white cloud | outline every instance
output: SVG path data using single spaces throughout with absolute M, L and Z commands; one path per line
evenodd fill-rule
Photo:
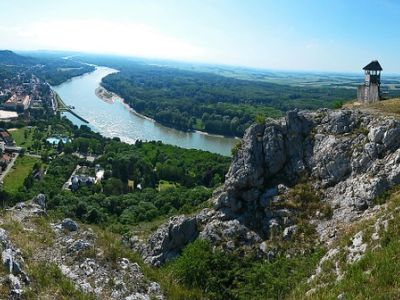
M 0 26 L 0 48 L 29 49 L 70 50 L 104 53 L 111 53 L 150 57 L 158 57 L 174 59 L 202 59 L 205 55 L 205 50 L 181 40 L 161 33 L 146 25 L 126 22 L 112 22 L 100 20 L 73 20 L 69 21 L 62 21 L 42 22 L 30 24 L 25 26 L 13 27 Z

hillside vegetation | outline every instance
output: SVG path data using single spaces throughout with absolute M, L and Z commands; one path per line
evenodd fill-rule
M 289 299 L 298 299 L 307 295 L 309 299 L 334 299 L 338 298 L 351 299 L 397 299 L 400 294 L 400 211 L 400 187 L 399 186 L 386 193 L 384 197 L 377 198 L 377 203 L 385 202 L 376 213 L 349 226 L 340 232 L 340 237 L 331 248 L 336 250 L 329 252 L 334 254 L 326 257 L 319 266 L 320 270 L 312 281 L 305 282 L 294 289 Z M 349 262 L 348 250 L 354 243 L 354 236 L 362 231 L 362 243 L 366 245 L 366 252 L 360 259 L 354 262 Z

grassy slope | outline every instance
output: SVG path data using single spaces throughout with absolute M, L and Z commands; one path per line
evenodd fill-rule
M 338 241 L 335 246 L 341 249 L 338 256 L 333 259 L 326 261 L 322 266 L 322 272 L 318 279 L 311 284 L 304 284 L 297 287 L 289 298 L 294 299 L 304 298 L 307 291 L 314 287 L 317 290 L 306 298 L 311 299 L 336 299 L 340 294 L 344 295 L 345 299 L 399 299 L 400 295 L 400 210 L 398 209 L 400 205 L 400 189 L 399 186 L 387 195 L 387 206 L 383 209 L 375 216 L 366 220 L 365 219 L 351 225 Z M 346 251 L 343 250 L 351 243 L 351 236 L 362 230 L 364 234 L 363 242 L 369 243 L 364 257 L 351 265 L 346 262 Z M 381 229 L 379 233 L 380 238 L 377 242 L 371 239 L 371 235 L 374 229 L 374 224 L 379 217 L 389 220 L 387 231 Z M 336 264 L 340 266 L 343 276 L 342 280 L 338 280 L 335 272 Z
M 9 193 L 12 194 L 18 191 L 19 188 L 23 186 L 24 181 L 31 171 L 35 163 L 39 161 L 39 159 L 26 156 L 18 157 L 16 162 L 9 174 L 5 177 L 4 182 L 4 190 Z
M 7 212 L 0 213 L 0 220 L 2 220 L 2 228 L 6 229 L 11 239 L 22 252 L 25 260 L 25 268 L 32 281 L 30 288 L 25 295 L 26 299 L 96 299 L 90 294 L 84 294 L 76 289 L 70 280 L 63 276 L 59 268 L 53 263 L 47 262 L 38 254 L 42 249 L 49 248 L 54 246 L 54 235 L 49 223 L 58 221 L 51 216 L 47 217 L 39 217 L 24 220 L 24 226 L 19 222 L 13 220 Z M 195 289 L 189 289 L 179 284 L 172 275 L 169 270 L 152 268 L 145 264 L 137 254 L 124 246 L 121 242 L 121 236 L 106 231 L 96 226 L 88 226 L 80 223 L 81 230 L 85 230 L 89 227 L 93 229 L 97 237 L 95 247 L 101 250 L 108 262 L 114 262 L 123 257 L 139 264 L 146 277 L 159 283 L 168 299 L 204 299 L 201 292 Z M 0 298 L 5 299 L 9 292 L 6 286 L 0 286 Z M 2 273 L 3 269 L 0 267 L 0 275 L 6 275 Z M 23 227 L 28 227 L 33 230 L 27 230 Z
M 343 106 L 344 108 L 353 109 L 360 109 L 369 111 L 373 113 L 377 113 L 387 115 L 396 115 L 394 116 L 400 115 L 400 98 L 393 98 L 391 99 L 385 100 L 374 103 L 361 105 L 354 102 L 349 102 L 344 104 Z
M 391 114 L 400 115 L 400 98 L 396 98 L 392 99 L 386 100 L 371 104 L 370 107 L 371 107 L 379 111 L 384 113 Z
M 11 130 L 10 133 L 16 144 L 19 146 L 27 148 L 33 145 L 33 130 L 35 129 L 31 128 L 31 129 L 24 127 L 25 128 L 14 129 L 16 130 Z

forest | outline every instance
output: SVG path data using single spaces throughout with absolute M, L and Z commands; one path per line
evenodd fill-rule
M 92 131 L 86 126 L 77 127 L 64 118 L 60 119 L 56 116 L 40 120 L 32 120 L 28 123 L 19 122 L 3 124 L 7 127 L 21 127 L 29 125 L 29 131 L 23 131 L 18 141 L 29 151 L 41 154 L 41 159 L 35 163 L 19 189 L 11 193 L 4 189 L 0 194 L 4 206 L 10 206 L 20 201 L 25 201 L 42 192 L 47 196 L 47 207 L 51 213 L 58 215 L 66 215 L 84 222 L 97 224 L 119 233 L 128 232 L 129 226 L 145 221 L 151 221 L 160 217 L 164 218 L 179 213 L 189 213 L 210 198 L 213 189 L 222 184 L 230 162 L 230 158 L 204 151 L 181 148 L 156 142 L 143 142 L 139 140 L 133 145 L 123 143 L 117 138 L 112 139 L 106 138 Z M 78 164 L 92 170 L 96 165 L 100 165 L 105 171 L 103 180 L 91 186 L 83 186 L 75 191 L 62 188 Z M 46 142 L 47 135 L 56 132 L 69 137 L 71 142 L 52 145 Z M 77 156 L 89 154 L 97 158 L 92 162 Z M 46 176 L 38 178 L 34 175 L 45 172 Z

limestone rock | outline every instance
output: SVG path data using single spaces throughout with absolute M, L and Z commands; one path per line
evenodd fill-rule
M 372 127 L 369 131 L 368 135 L 368 139 L 372 142 L 377 143 L 381 143 L 385 133 L 386 129 L 386 128 L 382 126 L 378 126 L 376 127 Z
M 35 204 L 39 205 L 41 209 L 45 209 L 46 205 L 46 198 L 44 194 L 38 194 L 37 196 L 32 199 L 32 203 Z
M 62 228 L 63 228 L 70 231 L 77 231 L 79 227 L 78 228 L 78 224 L 71 219 L 69 218 L 67 218 L 63 220 L 61 224 Z
M 23 295 L 23 288 L 30 283 L 29 278 L 23 270 L 24 262 L 21 251 L 17 248 L 15 246 L 9 238 L 7 232 L 2 228 L 0 228 L 0 247 L 2 262 L 4 268 L 8 274 L 7 277 L 2 279 L 6 281 L 0 282 L 1 286 L 4 283 L 8 284 L 10 290 L 9 299 L 21 299 Z
M 352 243 L 348 248 L 347 262 L 351 263 L 355 262 L 361 259 L 366 251 L 367 247 L 367 243 L 363 243 L 363 232 L 361 231 L 357 233 L 356 233 L 352 239 Z
M 253 245 L 262 241 L 262 240 L 258 234 L 242 224 L 237 220 L 223 221 L 219 219 L 215 219 L 207 224 L 201 232 L 200 237 L 211 242 L 213 244 L 218 244 L 223 246 L 223 248 L 231 248 L 228 243 L 231 241 L 235 241 L 235 246 L 240 246 Z
M 17 275 L 21 273 L 22 269 L 21 265 L 22 261 L 22 257 L 20 258 L 16 257 L 19 255 L 19 250 L 15 250 L 11 248 L 7 248 L 9 249 L 5 249 L 2 253 L 2 260 L 3 264 L 9 272 L 15 275 Z
M 190 242 L 194 240 L 198 235 L 198 231 L 196 219 L 183 216 L 177 216 L 171 218 L 168 223 L 160 228 L 150 237 L 146 246 L 142 250 L 142 255 L 146 262 L 154 266 L 158 266 L 163 263 L 177 256 L 182 249 Z
M 71 252 L 78 252 L 89 249 L 92 247 L 92 244 L 89 242 L 83 239 L 79 239 L 75 241 L 72 241 L 68 248 L 68 251 Z

